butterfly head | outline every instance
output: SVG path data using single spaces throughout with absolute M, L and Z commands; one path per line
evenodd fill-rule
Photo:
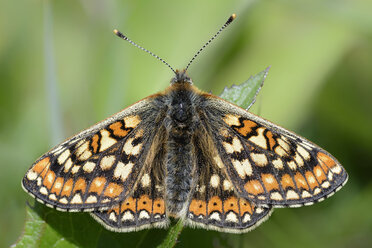
M 172 78 L 171 82 L 172 86 L 174 84 L 192 84 L 192 82 L 191 78 L 187 75 L 186 70 L 176 70 L 175 72 L 175 76 Z

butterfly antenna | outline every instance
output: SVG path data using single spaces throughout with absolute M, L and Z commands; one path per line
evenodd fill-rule
M 155 54 L 148 50 L 142 47 L 131 40 L 126 36 L 122 33 L 116 29 L 113 31 L 115 35 L 116 35 L 124 40 L 128 41 L 130 43 L 136 47 L 148 53 L 154 57 L 159 60 L 166 65 L 176 74 L 176 71 L 164 60 Z
M 236 18 L 236 14 L 232 14 L 225 23 L 218 31 L 215 35 L 210 38 L 198 51 L 193 57 L 190 61 L 186 67 L 185 71 L 187 71 L 187 70 L 191 64 L 195 59 L 204 49 L 206 47 L 224 30 L 228 25 L 232 23 L 232 21 Z

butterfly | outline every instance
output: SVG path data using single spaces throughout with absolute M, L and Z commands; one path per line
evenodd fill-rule
M 241 233 L 252 229 L 268 218 L 274 207 L 297 207 L 321 201 L 338 190 L 346 183 L 348 176 L 345 170 L 335 158 L 323 149 L 303 138 L 214 95 L 200 91 L 193 84 L 186 72 L 188 67 L 204 47 L 236 18 L 233 14 L 220 30 L 198 52 L 184 70 L 175 70 L 163 60 L 135 43 L 117 30 L 115 34 L 161 60 L 176 73 L 169 87 L 130 106 L 118 113 L 68 139 L 40 157 L 27 172 L 22 182 L 23 188 L 40 202 L 61 211 L 87 211 L 107 229 L 120 232 L 136 231 L 146 228 L 169 226 L 170 217 L 181 219 L 187 225 L 226 232 Z

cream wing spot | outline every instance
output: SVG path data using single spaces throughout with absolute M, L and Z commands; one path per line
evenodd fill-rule
M 82 202 L 82 200 L 80 194 L 75 194 L 72 199 L 71 202 L 73 204 L 81 204 Z
M 36 179 L 38 176 L 39 175 L 35 172 L 31 170 L 27 173 L 27 178 L 32 181 L 35 180 L 36 180 Z
M 335 166 L 331 168 L 332 172 L 338 174 L 340 174 L 342 171 L 341 165 L 340 167 L 337 163 Z
M 287 154 L 285 150 L 280 146 L 277 146 L 275 149 L 276 154 L 277 154 L 282 157 L 287 156 Z
M 264 126 L 257 129 L 258 136 L 251 136 L 249 139 L 249 141 L 253 142 L 255 144 L 260 147 L 264 149 L 267 149 L 267 143 L 263 133 L 265 130 Z
M 100 162 L 100 166 L 102 170 L 108 170 L 112 167 L 116 160 L 115 156 L 113 155 L 108 155 L 110 156 L 106 156 L 102 158 Z
M 333 174 L 330 170 L 327 176 L 329 181 L 332 181 L 333 179 Z
M 240 178 L 244 179 L 247 176 L 251 176 L 253 171 L 250 162 L 247 160 L 249 159 L 246 159 L 242 161 L 236 160 L 232 160 L 232 163 Z
M 96 165 L 96 163 L 92 162 L 88 162 L 83 166 L 83 170 L 88 173 L 91 173 L 94 169 Z
M 61 152 L 61 156 L 60 154 L 57 160 L 58 162 L 58 164 L 63 165 L 66 160 L 71 154 L 69 149 L 66 149 L 62 154 Z
M 134 138 L 131 138 L 127 140 L 123 148 L 123 150 L 126 154 L 131 155 L 138 155 L 142 147 L 142 144 L 140 143 L 134 146 L 133 147 L 132 143 L 134 140 Z
M 300 155 L 299 155 L 297 152 L 294 158 L 294 159 L 299 167 L 302 167 L 304 164 L 304 162 Z
M 130 173 L 131 173 L 132 169 L 134 165 L 134 164 L 130 162 L 127 164 L 125 164 L 121 162 L 118 162 L 114 171 L 114 178 L 116 179 L 120 178 L 123 181 L 125 181 Z
M 324 188 L 326 188 L 330 187 L 330 183 L 328 181 L 324 182 L 321 186 Z
M 256 208 L 256 213 L 259 214 L 260 214 L 265 210 L 263 208 L 259 207 Z
M 226 191 L 231 191 L 233 190 L 233 186 L 231 182 L 230 181 L 225 179 L 223 183 L 223 189 Z
M 48 195 L 48 191 L 46 187 L 41 187 L 39 191 L 40 191 L 40 193 L 44 195 Z
M 300 145 L 298 145 L 297 150 L 300 155 L 306 160 L 310 160 L 311 157 L 308 151 L 307 151 Z
M 230 126 L 239 126 L 240 124 L 239 118 L 237 116 L 233 115 L 227 114 L 223 119 L 226 124 Z
M 287 163 L 290 169 L 295 170 L 297 169 L 297 166 L 295 162 L 294 161 L 290 161 Z
M 211 176 L 210 183 L 213 188 L 217 188 L 218 187 L 220 182 L 220 177 L 216 174 L 214 174 Z
M 67 204 L 68 202 L 66 197 L 64 197 L 60 199 L 59 202 L 63 204 Z
M 251 217 L 248 213 L 244 215 L 243 220 L 242 222 L 245 223 L 249 222 L 250 220 L 251 222 Z
M 279 201 L 284 199 L 283 198 L 282 195 L 278 192 L 274 192 L 273 193 L 272 192 L 270 196 L 271 198 L 271 199 Z
M 145 187 L 149 187 L 151 183 L 151 179 L 149 175 L 150 174 L 145 173 L 142 178 L 141 181 L 142 187 L 147 188 Z
M 292 190 L 288 190 L 286 196 L 286 198 L 291 200 L 292 199 L 299 199 L 299 195 L 294 191 Z
M 146 210 L 142 210 L 139 215 L 139 219 L 149 219 L 150 217 L 150 216 Z
M 72 158 L 68 158 L 68 159 L 65 164 L 64 167 L 64 172 L 67 173 L 70 169 L 72 167 L 73 163 L 71 159 Z
M 214 220 L 221 221 L 220 214 L 216 212 L 213 212 L 209 217 L 209 218 Z
M 58 200 L 57 199 L 55 194 L 50 194 L 49 196 L 49 200 L 50 199 L 54 201 Z
M 76 156 L 79 157 L 87 150 L 89 149 L 89 142 L 87 141 L 85 142 L 80 146 L 77 148 L 76 152 Z
M 265 166 L 269 163 L 268 162 L 266 155 L 262 153 L 252 153 L 250 154 L 252 159 L 256 164 L 256 165 L 261 166 Z
M 113 212 L 111 212 L 109 216 L 109 219 L 114 222 L 118 221 L 117 220 L 116 214 Z
M 220 156 L 217 155 L 213 157 L 214 160 L 216 164 L 219 168 L 223 168 L 224 166 L 224 165 L 220 157 Z
M 88 196 L 87 200 L 86 198 L 86 203 L 97 203 L 97 197 L 93 195 L 89 195 L 91 196 Z
M 273 164 L 275 168 L 280 170 L 284 168 L 282 160 L 279 158 L 277 159 L 272 161 Z
M 243 147 L 240 141 L 237 137 L 234 137 L 231 144 L 227 142 L 223 142 L 223 146 L 224 146 L 227 153 L 231 154 L 235 152 L 239 152 L 238 153 L 242 151 L 243 149 Z
M 320 168 L 321 167 L 317 167 L 315 170 L 315 173 L 318 178 L 320 178 L 322 176 L 323 172 Z
M 222 142 L 225 149 L 228 154 L 230 154 L 234 153 L 234 151 L 233 147 L 230 143 L 226 142 Z
M 100 149 L 101 152 L 105 150 L 113 145 L 117 143 L 118 142 L 114 139 L 110 137 L 110 133 L 105 129 L 104 129 L 100 131 L 101 134 Z
M 278 138 L 277 141 L 280 146 L 287 152 L 290 152 L 290 147 L 287 142 L 284 141 L 285 137 L 281 137 L 283 138 Z
M 126 211 L 125 211 L 122 217 L 122 221 L 124 222 L 127 221 L 134 221 L 135 219 L 133 214 L 128 210 Z
M 141 121 L 138 115 L 134 115 L 136 116 L 128 116 L 124 117 L 125 127 L 128 128 L 135 128 L 140 122 Z
M 240 141 L 237 137 L 234 137 L 232 141 L 232 146 L 235 152 L 239 152 L 238 153 L 242 151 L 243 149 L 243 147 Z
M 237 215 L 233 212 L 229 212 L 226 216 L 226 221 L 229 222 L 237 223 L 238 221 Z
M 315 188 L 314 192 L 313 193 L 314 195 L 318 195 L 317 194 L 321 193 L 321 189 L 319 188 Z
M 75 174 L 79 171 L 80 167 L 81 166 L 74 165 L 71 170 L 71 173 L 74 174 Z
M 301 195 L 302 198 L 307 198 L 311 197 L 311 194 L 307 191 L 304 190 Z
M 92 154 L 90 150 L 85 150 L 78 158 L 79 160 L 84 161 L 88 159 L 92 156 Z
M 200 185 L 202 186 L 197 185 L 197 191 L 203 194 L 205 192 L 206 186 L 204 185 Z

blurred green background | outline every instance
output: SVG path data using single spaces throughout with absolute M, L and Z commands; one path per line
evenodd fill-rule
M 252 111 L 315 142 L 338 158 L 349 173 L 349 183 L 333 197 L 313 206 L 296 209 L 277 209 L 269 220 L 253 231 L 245 235 L 222 234 L 215 232 L 185 228 L 180 237 L 179 247 L 198 246 L 202 243 L 207 247 L 372 247 L 372 95 L 372 0 L 319 0 L 303 1 L 291 0 L 251 1 L 234 0 L 182 1 L 132 1 L 106 0 L 54 1 L 26 0 L 10 1 L 0 0 L 0 167 L 0 247 L 9 247 L 21 235 L 26 214 L 26 201 L 34 202 L 21 188 L 20 183 L 25 172 L 38 157 L 65 138 L 122 109 L 134 102 L 166 87 L 173 74 L 170 70 L 150 56 L 114 36 L 111 30 L 118 28 L 132 39 L 168 61 L 174 67 L 183 68 L 193 55 L 225 21 L 231 13 L 237 13 L 237 20 L 214 43 L 209 46 L 190 68 L 189 73 L 198 88 L 219 94 L 225 86 L 240 83 L 271 65 L 268 77 Z M 145 231 L 148 238 L 160 231 Z

